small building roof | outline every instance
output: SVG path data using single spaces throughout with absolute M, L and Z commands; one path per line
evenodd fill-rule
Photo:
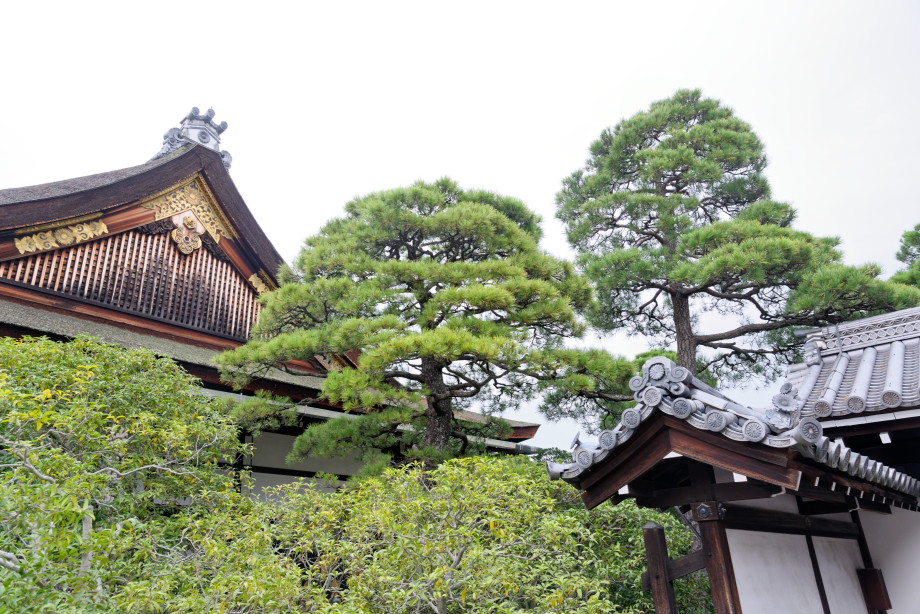
M 841 441 L 832 441 L 823 434 L 823 425 L 816 419 L 801 412 L 804 402 L 795 386 L 787 381 L 772 399 L 772 407 L 759 409 L 743 406 L 703 382 L 665 357 L 655 357 L 645 362 L 641 374 L 629 382 L 638 405 L 624 411 L 618 426 L 601 432 L 597 443 L 574 442 L 573 463 L 547 463 L 548 472 L 586 490 L 598 484 L 598 475 L 609 473 L 611 467 L 624 464 L 624 456 L 643 454 L 648 470 L 673 452 L 765 481 L 795 490 L 808 467 L 823 467 L 830 479 L 847 484 L 847 489 L 876 486 L 895 493 L 902 503 L 915 507 L 920 493 L 920 482 L 914 477 L 853 450 Z M 651 437 L 645 425 L 653 421 L 660 430 L 663 425 L 673 431 L 677 423 L 689 425 L 692 429 L 680 428 L 681 436 L 661 435 L 655 451 L 641 450 L 627 442 L 643 433 L 645 438 Z M 785 452 L 761 466 L 767 449 Z M 597 493 L 585 493 L 587 502 L 600 503 Z M 685 434 L 695 432 L 700 434 L 688 441 Z M 613 493 L 605 491 L 599 496 L 610 497 Z M 669 417 L 669 421 L 662 422 L 661 415 Z

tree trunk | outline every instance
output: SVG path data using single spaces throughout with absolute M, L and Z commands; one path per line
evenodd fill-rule
M 678 365 L 688 369 L 696 375 L 696 340 L 692 328 L 692 323 L 690 311 L 689 297 L 676 293 L 670 293 L 673 310 L 675 327 Z
M 83 542 L 83 546 L 84 550 L 81 556 L 81 560 L 78 575 L 83 576 L 91 570 L 91 566 L 93 553 L 87 546 L 93 531 L 93 518 L 87 511 L 82 518 L 82 530 L 81 534 Z
M 431 359 L 422 358 L 421 373 L 429 393 L 426 399 L 427 403 L 426 413 L 427 423 L 425 433 L 425 445 L 442 450 L 449 444 L 453 424 L 452 399 L 446 395 L 447 389 L 443 379 L 442 364 Z

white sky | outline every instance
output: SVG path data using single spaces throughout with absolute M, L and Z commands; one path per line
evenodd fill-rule
M 231 175 L 252 212 L 285 259 L 292 259 L 302 242 L 355 196 L 449 175 L 466 188 L 483 188 L 517 197 L 544 216 L 545 249 L 563 257 L 569 254 L 561 226 L 554 218 L 554 197 L 562 179 L 585 163 L 588 147 L 603 129 L 684 87 L 698 89 L 730 106 L 753 127 L 766 145 L 774 197 L 794 204 L 799 212 L 798 227 L 816 234 L 840 236 L 847 263 L 879 262 L 888 276 L 899 268 L 894 256 L 902 232 L 920 221 L 915 185 L 920 165 L 920 4 L 913 2 L 416 2 L 83 3 L 12 3 L 3 8 L 0 28 L 0 188 L 24 186 L 132 166 L 146 161 L 160 149 L 162 135 L 193 107 L 216 109 L 216 120 L 230 123 L 221 143 L 234 157 Z M 567 446 L 574 428 L 546 424 L 535 444 Z M 630 355 L 642 346 L 617 339 L 609 350 Z

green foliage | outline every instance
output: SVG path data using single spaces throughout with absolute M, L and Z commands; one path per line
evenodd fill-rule
M 911 230 L 905 231 L 902 236 L 900 244 L 900 249 L 896 255 L 897 259 L 906 264 L 906 267 L 893 275 L 891 281 L 908 286 L 912 288 L 920 288 L 920 223 Z
M 731 380 L 762 372 L 777 363 L 772 358 L 779 354 L 790 360 L 795 349 L 790 335 L 782 332 L 792 326 L 820 325 L 919 304 L 920 294 L 877 280 L 877 268 L 842 266 L 836 239 L 815 237 L 791 227 L 796 212 L 788 205 L 769 200 L 770 190 L 763 173 L 766 163 L 762 144 L 749 126 L 716 100 L 703 98 L 699 90 L 683 90 L 607 130 L 592 144 L 587 166 L 568 177 L 557 197 L 558 217 L 566 223 L 569 241 L 579 251 L 579 263 L 597 286 L 598 304 L 590 319 L 597 327 L 645 335 L 662 346 L 676 342 L 678 363 L 686 367 L 706 367 L 722 379 Z M 697 363 L 697 348 L 704 350 L 702 363 Z
M 911 230 L 905 231 L 902 236 L 899 250 L 896 256 L 898 260 L 904 263 L 909 267 L 915 264 L 920 258 L 920 224 L 918 224 Z
M 653 612 L 649 596 L 638 588 L 640 575 L 645 566 L 641 527 L 652 519 L 666 527 L 672 557 L 690 552 L 691 534 L 673 516 L 636 508 L 631 502 L 586 511 L 575 489 L 562 482 L 547 480 L 543 468 L 524 459 L 473 457 L 448 461 L 429 473 L 417 465 L 394 469 L 333 495 L 294 486 L 279 490 L 278 515 L 271 526 L 281 549 L 305 564 L 305 588 L 315 612 L 433 613 L 602 612 Z M 709 612 L 707 583 L 698 575 L 676 582 L 681 612 Z
M 295 455 L 340 453 L 351 448 L 379 449 L 402 458 L 444 458 L 473 451 L 469 435 L 487 434 L 457 420 L 454 413 L 475 401 L 488 412 L 501 412 L 533 397 L 536 381 L 554 376 L 570 353 L 559 350 L 564 338 L 581 335 L 583 327 L 576 315 L 590 304 L 591 293 L 586 281 L 567 264 L 538 250 L 539 218 L 517 200 L 481 191 L 464 191 L 446 178 L 434 184 L 418 183 L 411 187 L 373 194 L 347 204 L 347 216 L 328 223 L 317 236 L 310 238 L 294 265 L 283 272 L 284 286 L 262 298 L 265 306 L 251 342 L 219 358 L 225 377 L 238 384 L 286 361 L 361 350 L 358 367 L 333 370 L 324 381 L 322 397 L 346 410 L 366 414 L 360 421 L 338 420 L 308 428 L 295 447 Z M 399 423 L 412 424 L 415 432 L 396 430 Z
M 667 527 L 673 556 L 688 552 L 691 535 L 672 517 L 624 504 L 586 511 L 573 487 L 547 480 L 542 467 L 521 458 L 470 457 L 445 463 L 432 472 L 413 465 L 381 474 L 331 494 L 301 484 L 280 488 L 271 502 L 248 501 L 237 493 L 237 478 L 218 463 L 248 451 L 238 443 L 235 425 L 225 405 L 199 393 L 196 381 L 170 362 L 145 351 L 125 351 L 81 337 L 65 345 L 42 339 L 0 340 L 0 613 L 14 613 L 375 612 L 651 612 L 648 597 L 637 588 L 644 561 L 640 526 L 652 519 Z M 677 582 L 682 611 L 707 612 L 707 584 L 698 577 Z
M 238 507 L 244 511 L 252 504 L 239 500 L 234 479 L 217 464 L 245 451 L 238 442 L 234 424 L 221 403 L 200 394 L 196 381 L 172 363 L 143 350 L 124 351 L 83 337 L 65 345 L 42 339 L 0 339 L 0 612 L 187 612 L 233 610 L 266 611 L 269 603 L 293 605 L 285 596 L 297 591 L 297 571 L 274 555 L 264 533 L 242 514 L 234 521 Z
M 630 378 L 641 373 L 642 366 L 649 359 L 656 356 L 664 356 L 676 361 L 676 353 L 665 349 L 654 349 L 637 354 L 630 362 L 613 356 L 599 350 L 561 352 L 564 356 L 553 378 L 540 383 L 540 388 L 544 393 L 541 406 L 542 411 L 549 419 L 558 420 L 564 418 L 578 420 L 590 431 L 612 428 L 616 425 L 623 410 L 635 405 L 634 397 L 628 386 Z M 713 387 L 717 386 L 716 378 L 707 370 L 706 365 L 698 361 L 697 370 L 701 379 Z

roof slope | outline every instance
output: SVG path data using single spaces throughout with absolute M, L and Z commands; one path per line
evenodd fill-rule
M 806 362 L 790 366 L 786 382 L 798 388 L 803 401 L 802 415 L 822 418 L 883 411 L 920 406 L 920 308 L 913 308 L 819 329 L 808 335 L 805 347 Z
M 866 481 L 915 497 L 920 496 L 920 481 L 868 457 L 855 452 L 839 441 L 832 442 L 823 435 L 823 428 L 817 420 L 802 414 L 802 400 L 794 386 L 787 382 L 773 398 L 770 409 L 754 409 L 738 404 L 692 375 L 689 370 L 678 366 L 665 357 L 655 357 L 644 363 L 641 376 L 634 377 L 629 383 L 638 405 L 623 412 L 620 423 L 614 429 L 602 431 L 597 444 L 591 445 L 576 441 L 573 453 L 573 462 L 568 464 L 548 463 L 548 473 L 580 486 L 582 476 L 606 458 L 616 454 L 617 448 L 633 437 L 643 423 L 656 411 L 680 419 L 699 430 L 720 434 L 727 439 L 758 446 L 793 449 L 808 459 Z
M 280 255 L 259 226 L 234 184 L 219 153 L 202 146 L 187 144 L 162 157 L 137 166 L 95 175 L 23 188 L 15 188 L 0 191 L 0 241 L 28 228 L 108 212 L 153 196 L 196 175 L 200 176 L 216 199 L 223 215 L 234 229 L 243 252 L 247 253 L 256 268 L 261 269 L 277 283 L 276 273 L 282 262 Z
M 167 163 L 194 148 L 195 144 L 188 144 L 164 156 L 153 159 L 143 164 L 122 169 L 75 178 L 30 186 L 6 189 L 0 190 L 0 206 L 58 198 L 94 189 L 119 182 L 144 173 L 152 169 Z

